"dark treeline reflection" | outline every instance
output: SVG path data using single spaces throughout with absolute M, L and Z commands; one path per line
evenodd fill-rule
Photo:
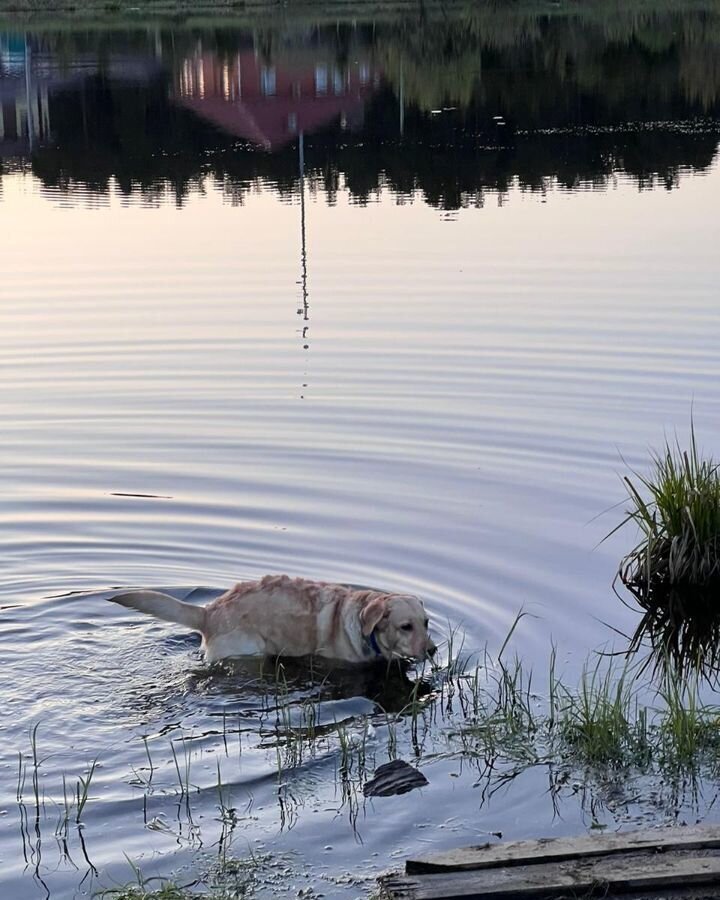
M 179 204 L 210 177 L 237 203 L 258 179 L 291 196 L 298 184 L 298 138 L 303 135 L 306 174 L 332 201 L 341 187 L 361 201 L 386 188 L 406 197 L 421 193 L 429 204 L 448 209 L 482 203 L 485 192 L 504 192 L 514 183 L 533 191 L 553 186 L 603 185 L 616 173 L 624 173 L 643 187 L 673 187 L 687 170 L 702 170 L 712 163 L 720 135 L 720 11 L 633 13 L 542 15 L 480 7 L 471 14 L 434 18 L 417 15 L 375 22 L 294 25 L 275 29 L 146 29 L 0 35 L 0 156 L 3 172 L 27 166 L 49 190 L 103 194 L 114 183 L 122 193 L 157 202 L 172 196 Z

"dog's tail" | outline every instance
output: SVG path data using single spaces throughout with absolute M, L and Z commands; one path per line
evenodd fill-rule
M 126 607 L 136 609 L 146 614 L 168 621 L 183 625 L 191 630 L 203 633 L 205 628 L 206 608 L 181 601 L 169 595 L 159 592 L 147 590 L 124 593 L 108 599 Z

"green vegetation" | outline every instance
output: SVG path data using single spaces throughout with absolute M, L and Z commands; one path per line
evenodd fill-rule
M 199 892 L 190 887 L 181 887 L 171 882 L 167 882 L 158 888 L 132 886 L 116 890 L 104 892 L 97 896 L 106 900 L 238 900 L 243 897 L 251 895 L 245 890 L 234 891 L 220 890 L 212 890 Z
M 216 863 L 211 866 L 208 871 L 193 879 L 189 884 L 181 885 L 173 881 L 155 877 L 149 878 L 144 876 L 139 866 L 127 859 L 135 877 L 134 883 L 101 891 L 94 896 L 103 900 L 236 900 L 252 896 L 256 883 L 256 877 L 268 861 L 267 857 L 251 854 L 243 860 L 223 853 Z
M 98 896 L 114 900 L 195 900 L 202 897 L 212 900 L 211 895 L 192 892 L 188 889 L 179 887 L 169 882 L 156 890 L 149 887 L 139 887 L 135 886 L 104 892 Z
M 423 766 L 441 758 L 476 770 L 480 804 L 532 768 L 545 771 L 551 803 L 581 790 L 593 798 L 649 790 L 659 811 L 677 809 L 687 791 L 694 792 L 702 779 L 715 783 L 720 772 L 720 708 L 703 700 L 699 673 L 665 678 L 656 686 L 644 679 L 642 662 L 623 659 L 622 655 L 598 653 L 587 661 L 575 683 L 559 672 L 556 649 L 552 648 L 547 669 L 539 679 L 510 648 L 524 613 L 519 613 L 495 657 L 486 651 L 476 662 L 463 652 L 461 635 L 451 629 L 445 662 L 417 673 L 414 681 L 394 666 L 381 674 L 385 692 L 377 695 L 372 713 L 331 720 L 324 708 L 328 699 L 374 693 L 369 685 L 358 686 L 315 668 L 303 675 L 298 662 L 277 662 L 268 673 L 252 677 L 252 691 L 264 700 L 264 723 L 255 734 L 254 752 L 263 750 L 277 765 L 277 797 L 287 821 L 293 822 L 296 785 L 309 761 L 334 761 L 336 795 L 353 828 L 363 805 L 363 786 L 379 763 L 398 757 Z M 219 833 L 211 856 L 198 854 L 191 873 L 167 879 L 145 877 L 133 862 L 134 883 L 106 889 L 97 895 L 110 900 L 223 900 L 249 896 L 287 867 L 270 857 L 246 851 L 242 859 L 231 854 L 233 840 L 252 820 L 252 797 L 243 810 L 231 794 L 241 791 L 235 771 L 228 781 L 222 769 L 233 768 L 231 748 L 242 754 L 241 732 L 251 739 L 240 717 L 235 721 L 222 714 L 222 731 L 217 733 L 211 778 L 202 772 L 203 747 L 181 730 L 177 737 L 139 735 L 147 765 L 139 765 L 130 784 L 148 801 L 174 797 L 179 818 L 176 827 L 200 836 L 200 822 Z M 82 838 L 81 812 L 92 810 L 100 788 L 95 788 L 96 761 L 72 779 L 51 775 L 37 726 L 30 732 L 30 750 L 19 754 L 16 796 L 22 823 L 40 825 L 55 808 L 59 815 L 56 835 L 64 845 Z M 176 835 L 170 822 L 153 817 L 146 827 Z M 220 667 L 212 673 L 222 687 L 228 674 Z
M 98 762 L 96 758 L 89 763 L 85 773 L 76 777 L 74 787 L 68 785 L 68 777 L 66 773 L 62 773 L 62 799 L 56 806 L 59 812 L 55 830 L 55 836 L 67 842 L 71 821 L 78 827 L 82 827 L 82 815 L 90 796 L 90 789 Z M 39 755 L 38 738 L 39 722 L 30 731 L 30 754 L 18 753 L 18 766 L 16 788 L 16 801 L 21 808 L 29 801 L 37 817 L 45 805 L 45 796 L 40 786 L 40 772 L 46 760 Z M 30 797 L 26 799 L 26 788 L 29 775 L 31 791 Z
M 654 650 L 656 666 L 670 665 L 681 672 L 687 668 L 704 671 L 714 676 L 720 663 L 720 605 L 717 598 L 720 587 L 720 467 L 712 458 L 703 458 L 698 449 L 694 428 L 691 424 L 690 447 L 685 451 L 676 438 L 675 443 L 666 442 L 662 452 L 653 454 L 653 468 L 649 475 L 624 478 L 630 500 L 630 507 L 621 525 L 634 522 L 640 530 L 641 540 L 621 562 L 618 576 L 642 609 L 643 616 L 631 642 L 631 650 L 636 650 L 647 638 Z
M 589 765 L 612 765 L 623 761 L 628 755 L 634 756 L 647 747 L 647 710 L 636 710 L 633 704 L 633 680 L 627 667 L 616 673 L 612 664 L 601 668 L 599 659 L 595 666 L 585 665 L 576 691 L 572 692 L 559 683 L 554 690 L 559 702 L 555 712 L 557 719 L 555 730 L 571 755 Z
M 675 786 L 697 779 L 702 772 L 717 772 L 720 761 L 720 734 L 717 727 L 720 708 L 701 702 L 697 677 L 682 684 L 675 678 L 668 678 L 657 691 L 639 678 L 643 667 L 620 666 L 613 656 L 598 655 L 593 664 L 587 663 L 576 686 L 567 685 L 555 673 L 553 652 L 548 680 L 551 702 L 531 692 L 532 673 L 525 671 L 517 658 L 508 666 L 499 661 L 486 678 L 477 671 L 460 679 L 459 693 L 466 710 L 460 729 L 449 733 L 448 751 L 482 762 L 481 780 L 490 791 L 533 766 L 546 766 L 555 790 L 575 778 L 597 785 L 619 777 L 653 776 Z
M 262 862 L 251 857 L 247 860 L 226 859 L 209 874 L 207 878 L 193 880 L 191 884 L 183 886 L 173 881 L 156 878 L 145 879 L 138 867 L 133 866 L 137 883 L 114 889 L 104 890 L 95 896 L 104 900 L 238 900 L 242 898 L 252 896 L 255 882 L 254 875 Z
M 689 451 L 683 450 L 677 441 L 674 446 L 667 442 L 662 453 L 653 455 L 654 471 L 649 477 L 636 476 L 650 496 L 645 500 L 629 476 L 625 478 L 632 505 L 625 521 L 634 521 L 643 533 L 643 539 L 624 561 L 621 572 L 624 583 L 633 585 L 682 586 L 705 586 L 720 578 L 720 476 L 718 464 L 711 459 L 700 459 L 693 427 Z

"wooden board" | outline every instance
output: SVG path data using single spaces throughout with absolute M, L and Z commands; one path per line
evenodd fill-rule
M 410 874 L 457 871 L 521 865 L 534 862 L 568 860 L 578 858 L 639 851 L 664 851 L 674 849 L 686 850 L 720 848 L 720 826 L 695 826 L 681 828 L 651 829 L 621 833 L 588 835 L 576 838 L 549 838 L 540 840 L 499 843 L 488 843 L 411 859 L 406 862 L 406 872 Z
M 460 871 L 412 876 L 387 876 L 381 880 L 382 896 L 396 900 L 498 900 L 556 897 L 599 895 L 625 892 L 660 891 L 670 889 L 695 889 L 703 885 L 720 884 L 720 855 L 694 856 L 670 851 L 666 853 L 621 857 L 615 856 L 513 866 L 509 868 L 491 868 L 478 871 Z

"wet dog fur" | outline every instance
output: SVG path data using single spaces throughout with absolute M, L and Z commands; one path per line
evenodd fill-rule
M 164 620 L 177 623 L 201 634 L 206 660 L 211 663 L 229 657 L 278 655 L 291 657 L 318 656 L 347 663 L 367 663 L 383 659 L 420 660 L 433 655 L 436 647 L 429 634 L 427 616 L 422 601 L 413 595 L 362 589 L 283 576 L 265 576 L 259 581 L 239 583 L 206 606 L 196 606 L 156 591 L 134 591 L 110 597 L 111 601 Z

